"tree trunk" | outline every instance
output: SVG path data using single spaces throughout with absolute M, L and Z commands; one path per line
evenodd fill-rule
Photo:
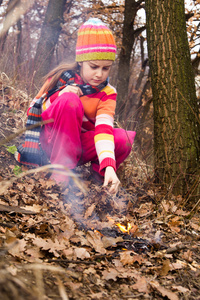
M 184 0 L 146 0 L 147 36 L 149 58 L 154 108 L 154 144 L 155 166 L 157 179 L 160 183 L 164 183 L 176 195 L 181 195 L 190 194 L 199 187 L 199 166 L 200 144 L 200 126 L 194 79 L 187 37 L 185 17 Z
M 20 70 L 22 67 L 21 63 L 22 64 L 23 63 L 22 54 L 22 27 L 21 20 L 20 18 L 17 22 L 17 32 L 18 30 L 17 35 L 17 43 L 16 50 L 17 60 L 15 62 L 15 78 L 18 79 L 19 79 L 20 74 Z
M 134 21 L 138 10 L 142 1 L 125 0 L 124 22 L 123 27 L 123 32 L 122 45 L 119 57 L 118 76 L 117 75 L 118 80 L 117 85 L 118 96 L 117 107 L 117 113 L 122 116 L 126 103 L 128 94 L 128 90 L 130 73 L 130 66 L 131 54 L 134 42 Z
M 3 21 L 3 26 L 1 31 L 0 40 L 0 46 L 1 52 L 3 52 L 5 45 L 8 34 L 8 32 L 12 24 L 12 18 L 13 18 L 12 14 L 16 8 L 20 6 L 21 2 L 21 0 L 9 0 L 8 3 L 8 5 L 6 11 L 6 15 Z
M 41 31 L 40 40 L 39 40 L 34 61 L 34 69 L 36 73 L 35 80 L 36 84 L 40 82 L 41 78 L 49 72 L 51 66 L 51 62 L 54 51 L 59 38 L 60 33 L 62 28 L 64 9 L 66 0 L 49 0 L 44 22 Z M 31 73 L 34 71 L 30 69 Z

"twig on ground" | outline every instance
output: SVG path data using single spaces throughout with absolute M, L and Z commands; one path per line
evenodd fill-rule
M 11 206 L 0 204 L 0 211 L 7 212 L 12 212 L 24 214 L 36 214 L 36 212 L 29 210 L 27 210 L 17 206 Z M 1 226 L 6 226 L 2 223 L 0 223 Z M 9 223 L 7 227 L 11 226 L 9 225 Z
M 69 300 L 69 299 L 66 293 L 64 286 L 62 282 L 58 276 L 56 276 L 56 278 L 58 283 L 58 287 L 60 295 L 63 300 Z
M 82 261 L 78 260 L 74 260 L 62 259 L 49 259 L 46 261 L 50 263 L 53 262 L 60 262 L 69 263 L 80 264 L 84 264 L 88 265 L 92 264 L 96 264 L 96 262 L 94 261 L 88 261 L 80 260 Z
M 37 268 L 39 269 L 34 269 L 33 271 L 35 276 L 36 282 L 37 292 L 38 300 L 43 300 L 45 296 L 44 284 L 43 279 L 43 273 L 42 271 L 44 270 Z
M 167 254 L 171 254 L 187 248 L 187 246 L 183 244 L 179 244 L 177 245 L 174 247 L 173 247 L 163 250 L 163 252 Z
M 4 223 L 0 222 L 0 226 L 10 228 L 12 228 L 16 225 L 13 223 Z
M 69 169 L 68 168 L 58 164 L 49 164 L 35 169 L 31 169 L 27 171 L 22 173 L 15 177 L 9 180 L 1 181 L 0 184 L 0 193 L 4 193 L 10 185 L 18 179 L 26 176 L 27 175 L 34 173 L 48 171 L 46 170 L 56 172 L 60 172 L 59 169 L 63 170 L 65 175 L 71 176 L 77 185 L 84 194 L 87 192 L 87 189 L 83 183 L 78 180 L 77 175 L 76 175 Z
M 7 143 L 15 138 L 20 135 L 27 130 L 31 130 L 32 129 L 40 126 L 46 124 L 54 122 L 53 118 L 48 120 L 39 122 L 33 125 L 23 128 L 19 130 L 15 133 L 10 135 L 9 136 L 4 138 L 5 139 L 0 140 L 0 146 L 1 146 Z

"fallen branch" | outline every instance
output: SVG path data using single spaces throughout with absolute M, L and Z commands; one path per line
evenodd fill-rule
M 4 138 L 5 139 L 0 140 L 0 146 L 1 146 L 7 143 L 12 140 L 16 137 L 20 135 L 27 130 L 30 130 L 40 126 L 43 125 L 54 122 L 53 118 L 48 120 L 39 122 L 33 125 L 23 128 L 19 130 L 15 133 L 10 135 L 9 136 Z
M 24 214 L 37 214 L 36 212 L 29 210 L 23 209 L 17 206 L 9 206 L 0 204 L 0 211 L 3 212 L 12 212 Z M 1 226 L 5 226 L 5 224 L 4 223 L 0 223 Z M 10 225 L 7 225 L 7 227 L 10 227 Z
M 165 250 L 162 251 L 167 254 L 171 254 L 176 252 L 180 252 L 179 251 L 187 248 L 187 246 L 183 244 L 179 244 L 181 245 L 177 245 L 173 247 L 169 248 Z
M 74 260 L 62 259 L 48 259 L 47 261 L 48 263 L 55 262 L 60 262 L 69 263 L 80 264 L 84 264 L 88 265 L 92 264 L 96 264 L 96 262 L 94 261 L 87 261 L 81 260 L 83 261 L 78 260 Z
M 13 223 L 4 223 L 0 222 L 0 226 L 10 228 L 12 228 L 16 225 Z

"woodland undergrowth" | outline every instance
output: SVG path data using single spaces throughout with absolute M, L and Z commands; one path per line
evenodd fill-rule
M 1 74 L 0 101 L 1 118 L 0 123 L 0 208 L 1 212 L 0 229 L 0 300 L 49 299 L 157 299 L 200 299 L 199 293 L 200 287 L 200 236 L 199 205 L 189 210 L 182 196 L 175 196 L 155 184 L 153 178 L 153 167 L 142 161 L 135 145 L 130 156 L 117 172 L 122 183 L 118 194 L 114 196 L 110 195 L 106 189 L 91 176 L 89 164 L 76 168 L 70 178 L 69 186 L 65 189 L 50 179 L 51 173 L 55 171 L 52 166 L 30 169 L 17 163 L 12 152 L 23 140 L 23 129 L 26 123 L 26 110 L 30 101 L 26 93 L 13 87 L 9 79 L 5 74 Z

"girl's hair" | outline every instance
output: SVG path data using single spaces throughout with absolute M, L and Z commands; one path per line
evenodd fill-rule
M 44 82 L 49 81 L 49 82 L 46 88 L 48 90 L 52 89 L 57 83 L 62 73 L 65 71 L 71 70 L 77 72 L 79 68 L 78 63 L 76 62 L 69 64 L 70 63 L 62 63 L 49 72 L 44 78 Z

